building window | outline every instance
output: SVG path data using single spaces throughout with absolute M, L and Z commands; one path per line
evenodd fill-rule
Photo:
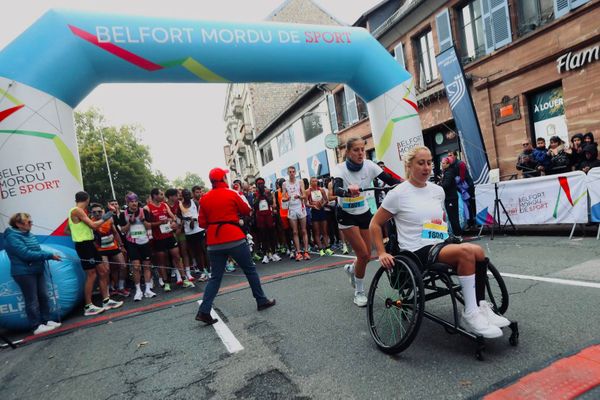
M 302 116 L 302 122 L 304 134 L 305 141 L 307 142 L 311 139 L 323 133 L 323 127 L 320 113 L 316 111 L 316 108 Z
M 553 20 L 554 10 L 554 0 L 530 0 L 528 1 L 522 1 L 518 2 L 518 19 L 519 25 L 518 30 L 520 36 L 534 30 L 547 23 Z
M 268 144 L 260 149 L 261 160 L 263 166 L 267 164 L 273 160 L 273 154 L 272 150 L 271 143 L 268 143 Z
M 339 91 L 333 95 L 333 101 L 328 100 L 330 114 L 330 118 L 334 117 L 331 111 L 335 112 L 335 120 L 332 120 L 332 129 L 337 128 L 333 131 L 342 130 L 351 126 L 357 122 L 368 117 L 368 113 L 366 103 L 349 87 L 345 85 L 343 90 Z
M 461 36 L 461 55 L 463 63 L 468 63 L 486 54 L 484 25 L 482 15 L 481 0 L 475 0 L 462 7 L 459 13 L 459 25 Z
M 341 90 L 334 94 L 334 101 L 336 113 L 336 119 L 339 130 L 342 130 L 346 128 L 350 125 L 349 120 L 346 104 L 346 96 L 344 90 Z
M 431 82 L 438 78 L 438 72 L 435 58 L 435 54 L 432 31 L 430 30 L 415 39 L 415 46 L 417 54 L 418 65 L 420 84 L 421 88 L 425 88 Z
M 293 135 L 293 131 L 291 127 L 281 133 L 277 138 L 277 144 L 279 153 L 279 157 L 280 156 L 287 153 L 293 149 L 294 145 Z

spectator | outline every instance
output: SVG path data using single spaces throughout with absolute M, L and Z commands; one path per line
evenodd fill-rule
M 595 143 L 594 137 L 592 132 L 587 132 L 587 133 L 583 135 L 583 138 L 584 144 Z
M 21 289 L 25 303 L 25 309 L 32 330 L 35 335 L 53 330 L 62 324 L 50 320 L 50 312 L 49 301 L 44 273 L 44 269 L 46 260 L 53 260 L 60 261 L 60 256 L 42 250 L 35 235 L 31 234 L 32 222 L 30 215 L 26 213 L 17 213 L 10 218 L 9 223 L 10 227 L 5 230 L 4 235 L 5 248 L 10 261 L 12 276 Z
M 600 160 L 598 160 L 598 154 L 597 143 L 586 143 L 583 147 L 584 160 L 578 164 L 577 169 L 582 171 L 588 174 L 589 170 L 593 168 L 600 167 Z
M 466 187 L 466 192 L 469 196 L 465 196 L 465 199 L 468 210 L 468 217 L 467 221 L 468 227 L 473 227 L 475 224 L 476 207 L 475 196 L 475 186 L 472 178 L 464 161 L 458 159 L 456 151 L 449 151 L 448 155 L 451 165 L 458 168 L 459 181 L 456 183 L 462 187 Z
M 330 256 L 334 254 L 330 247 L 327 224 L 327 214 L 323 207 L 328 203 L 327 196 L 325 190 L 318 185 L 318 178 L 312 176 L 307 193 L 307 202 L 308 206 L 311 210 L 313 239 L 318 249 L 320 257 L 326 255 Z
M 199 219 L 199 225 L 207 230 L 207 238 L 208 252 L 212 269 L 212 274 L 204 293 L 203 299 L 195 319 L 209 325 L 219 321 L 210 315 L 214 299 L 219 290 L 227 259 L 230 255 L 243 270 L 249 283 L 259 311 L 275 305 L 275 300 L 267 298 L 264 294 L 252 258 L 245 234 L 239 225 L 239 215 L 250 215 L 251 207 L 240 196 L 228 189 L 228 185 L 226 175 L 229 171 L 219 168 L 213 168 L 208 175 L 213 187 L 201 200 Z
M 533 151 L 533 157 L 536 163 L 536 168 L 541 175 L 545 175 L 550 168 L 550 158 L 548 154 L 548 150 L 546 147 L 545 138 L 538 138 L 536 141 L 536 147 Z
M 442 182 L 441 185 L 445 193 L 445 208 L 453 235 L 458 236 L 462 236 L 462 230 L 459 219 L 459 212 L 457 179 L 455 178 L 459 177 L 458 167 L 453 165 L 450 159 L 447 157 L 442 159 L 442 163 L 441 164 L 443 172 Z
M 578 165 L 584 160 L 583 147 L 583 139 L 584 137 L 582 133 L 577 133 L 572 136 L 570 140 L 571 142 L 571 146 L 568 152 L 570 156 L 570 166 L 572 170 L 577 169 Z
M 569 156 L 566 152 L 564 146 L 564 141 L 560 137 L 556 136 L 552 136 L 550 139 L 550 147 L 548 151 L 548 155 L 550 156 L 550 170 L 546 172 L 548 175 L 559 174 L 568 172 L 569 168 L 570 161 Z
M 528 178 L 532 177 L 539 176 L 540 172 L 536 169 L 537 163 L 533 156 L 534 149 L 533 148 L 530 141 L 524 141 L 522 145 L 523 145 L 523 151 L 519 155 L 517 159 L 516 169 L 522 172 L 524 178 Z

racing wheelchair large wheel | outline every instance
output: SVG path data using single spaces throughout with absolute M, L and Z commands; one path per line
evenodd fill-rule
M 424 290 L 420 272 L 417 266 L 410 258 L 401 255 L 396 257 L 396 263 L 391 270 L 381 267 L 376 273 L 373 279 L 368 293 L 367 314 L 369 329 L 372 337 L 376 344 L 384 353 L 391 354 L 398 353 L 408 348 L 417 335 L 424 313 Z

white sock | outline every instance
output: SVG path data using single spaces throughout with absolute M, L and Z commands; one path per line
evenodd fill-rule
M 141 291 L 141 285 L 142 284 L 139 283 L 135 284 L 136 291 Z
M 459 276 L 459 281 L 461 285 L 462 289 L 462 293 L 465 301 L 465 313 L 469 313 L 477 310 L 478 308 L 476 297 L 475 284 L 475 274 L 465 276 Z
M 357 278 L 355 275 L 355 294 L 360 293 L 364 293 L 364 278 Z
M 125 285 L 125 281 L 124 279 L 120 279 L 118 282 L 118 286 L 119 290 L 120 290 L 124 289 Z
M 180 270 L 175 270 L 176 281 L 181 281 L 182 279 L 181 275 L 179 271 Z
M 154 289 L 153 288 L 153 279 L 151 278 L 146 284 L 146 288 Z
M 191 276 L 192 278 L 190 267 L 186 267 L 185 270 L 186 277 L 189 279 Z
M 164 282 L 163 279 L 159 277 L 159 282 L 160 286 L 164 286 Z

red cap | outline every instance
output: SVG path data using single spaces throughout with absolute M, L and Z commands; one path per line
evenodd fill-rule
M 225 169 L 218 168 L 214 168 L 210 170 L 209 175 L 209 180 L 212 182 L 218 182 L 223 181 L 224 178 L 229 171 Z

